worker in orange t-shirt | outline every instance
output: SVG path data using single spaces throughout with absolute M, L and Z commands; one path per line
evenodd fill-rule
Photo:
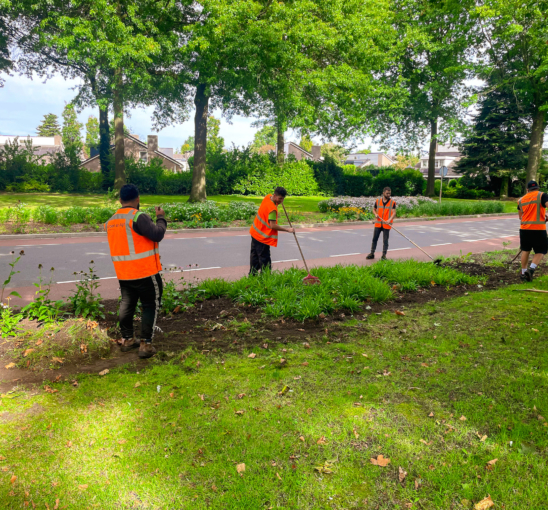
M 294 233 L 295 229 L 285 227 L 278 225 L 278 205 L 282 204 L 288 192 L 282 187 L 277 187 L 272 195 L 268 195 L 263 199 L 256 216 L 250 229 L 250 233 L 252 237 L 251 243 L 250 266 L 250 275 L 254 275 L 266 268 L 271 268 L 271 261 L 270 246 L 276 247 L 278 240 L 278 232 L 283 232 Z

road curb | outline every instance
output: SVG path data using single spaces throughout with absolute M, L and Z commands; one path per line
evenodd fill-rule
M 70 233 L 49 233 L 27 234 L 0 234 L 0 240 L 23 239 L 51 239 L 68 238 L 91 237 L 99 237 L 106 236 L 106 232 L 74 232 Z M 469 218 L 498 217 L 504 217 L 517 216 L 517 213 L 503 213 L 472 215 L 449 216 L 410 218 L 404 218 L 396 219 L 394 223 L 421 222 Z M 302 224 L 292 224 L 296 228 L 329 228 L 335 226 L 352 226 L 373 225 L 376 221 L 371 220 L 367 221 L 341 222 Z M 249 226 L 243 227 L 206 228 L 169 230 L 165 232 L 171 234 L 192 233 L 217 232 L 249 231 Z

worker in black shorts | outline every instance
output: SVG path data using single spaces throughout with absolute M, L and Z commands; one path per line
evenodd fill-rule
M 527 194 L 518 200 L 518 209 L 520 221 L 520 247 L 522 251 L 521 262 L 522 267 L 521 274 L 522 281 L 532 281 L 534 272 L 540 263 L 543 257 L 548 251 L 548 240 L 546 226 L 546 205 L 548 202 L 548 194 L 539 191 L 539 187 L 536 181 L 532 180 L 527 185 Z M 526 268 L 531 250 L 535 252 L 529 268 Z

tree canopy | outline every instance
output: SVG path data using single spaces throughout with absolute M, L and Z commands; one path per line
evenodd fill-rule
M 36 130 L 38 136 L 50 137 L 61 134 L 61 128 L 58 122 L 58 116 L 52 113 L 50 113 L 45 115 L 40 124 Z

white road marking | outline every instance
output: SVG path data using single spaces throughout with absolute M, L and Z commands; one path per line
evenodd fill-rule
M 72 281 L 64 281 L 56 282 L 57 284 L 72 283 L 79 282 L 83 280 L 74 280 Z M 112 277 L 108 277 L 96 278 L 100 280 L 114 279 L 118 278 L 115 276 L 110 276 Z
M 439 243 L 441 244 L 437 244 L 429 245 L 432 247 L 438 246 L 449 245 L 454 244 L 452 243 Z
M 199 237 L 183 238 L 171 238 L 173 239 L 182 240 L 189 239 L 187 240 L 194 239 L 206 239 L 207 237 L 205 236 L 203 237 Z
M 389 249 L 389 251 L 397 251 L 411 249 L 410 247 L 403 247 L 405 248 Z
M 278 263 L 294 261 L 298 261 L 300 259 L 289 259 L 285 260 L 273 261 L 273 263 Z
M 473 242 L 485 240 L 489 240 L 493 238 L 481 238 L 479 239 L 467 240 L 463 240 L 463 242 Z
M 347 254 L 332 255 L 330 256 L 331 258 L 335 257 L 348 256 L 355 255 L 359 255 L 362 253 L 349 253 Z

